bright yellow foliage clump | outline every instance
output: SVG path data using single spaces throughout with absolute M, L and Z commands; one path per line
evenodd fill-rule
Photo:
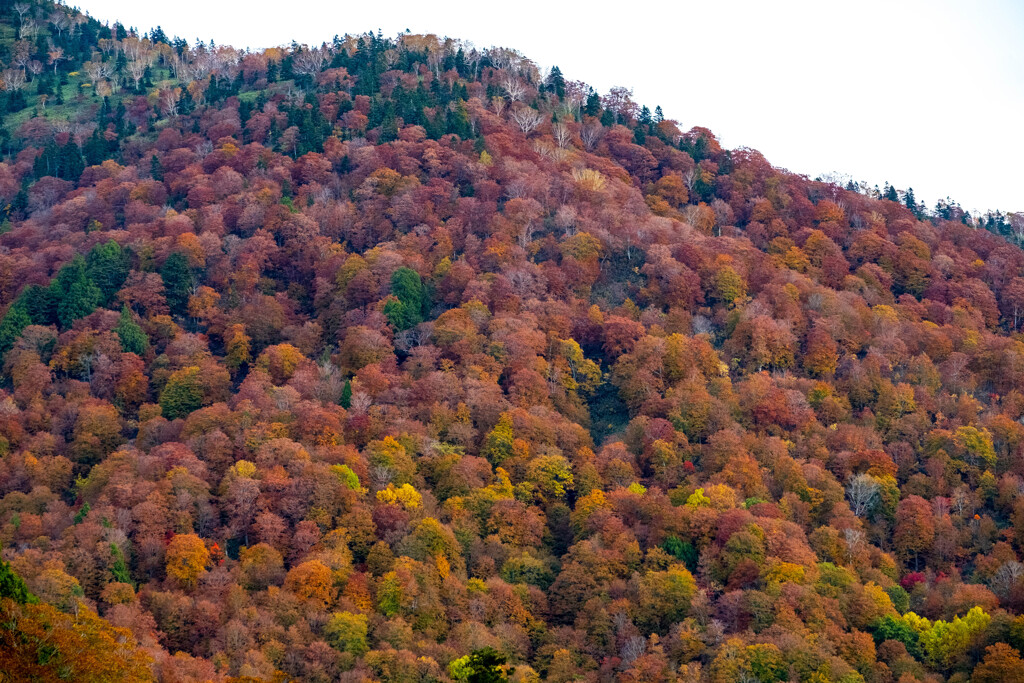
M 199 577 L 205 572 L 210 559 L 210 555 L 203 541 L 196 534 L 179 534 L 172 539 L 168 547 L 166 555 L 166 571 L 169 576 L 175 579 L 185 587 L 194 587 Z
M 396 504 L 408 509 L 415 509 L 422 506 L 422 496 L 410 484 L 404 484 L 398 488 L 389 483 L 388 487 L 377 492 L 376 496 L 378 501 L 389 504 Z

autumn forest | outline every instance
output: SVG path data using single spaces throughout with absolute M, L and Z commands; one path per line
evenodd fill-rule
M 427 35 L 343 35 L 326 44 L 247 51 L 103 23 L 49 0 L 1 1 L 0 25 L 0 681 L 459 683 L 731 683 L 993 683 L 1024 678 L 1024 214 L 970 215 L 951 199 L 928 208 L 907 189 L 793 175 L 749 148 L 726 150 L 706 127 L 682 131 L 663 109 L 634 101 L 627 87 L 601 94 L 554 67 L 542 71 L 520 52 Z

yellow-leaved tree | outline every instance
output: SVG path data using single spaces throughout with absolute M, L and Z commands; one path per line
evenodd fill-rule
M 183 587 L 188 588 L 194 587 L 199 578 L 205 571 L 210 559 L 210 555 L 203 541 L 196 534 L 178 534 L 171 540 L 166 553 L 166 567 L 167 575 L 178 581 Z

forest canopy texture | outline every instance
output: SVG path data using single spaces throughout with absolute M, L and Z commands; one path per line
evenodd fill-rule
M 520 53 L 429 36 L 368 34 L 253 52 L 107 26 L 61 4 L 0 1 L 0 681 L 73 681 L 620 682 L 894 683 L 1024 681 L 1024 336 L 1024 215 L 969 215 L 950 199 L 928 209 L 908 191 L 805 178 L 771 166 L 756 150 L 725 150 L 704 127 L 684 132 L 661 111 L 634 103 L 624 87 L 602 95 L 553 68 L 543 74 Z

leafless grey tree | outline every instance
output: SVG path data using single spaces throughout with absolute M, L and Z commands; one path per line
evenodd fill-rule
M 41 74 L 43 70 L 43 64 L 38 60 L 32 59 L 27 65 L 27 71 L 34 76 L 37 76 Z
M 57 32 L 58 38 L 62 37 L 63 31 L 67 30 L 70 27 L 71 23 L 66 13 L 60 10 L 55 10 L 50 14 L 48 19 L 54 30 Z
M 328 50 L 323 47 L 318 48 L 305 48 L 298 52 L 294 56 L 293 67 L 296 73 L 314 76 L 322 71 L 329 58 Z
M 1003 564 L 995 573 L 990 581 L 990 585 L 995 593 L 1003 597 L 1007 596 L 1019 583 L 1024 576 L 1024 564 L 1017 561 L 1008 561 Z
M 8 92 L 20 90 L 25 85 L 25 73 L 19 69 L 7 69 L 2 72 L 3 85 L 3 89 Z
M 34 19 L 28 18 L 21 23 L 20 32 L 20 37 L 23 39 L 34 40 L 38 33 L 40 27 Z
M 517 78 L 511 75 L 503 79 L 502 86 L 511 102 L 516 102 L 522 100 L 525 94 L 526 89 L 523 83 Z
M 553 136 L 560 149 L 565 149 L 570 145 L 572 137 L 572 132 L 566 124 L 560 122 L 552 125 L 552 130 Z
M 852 553 L 857 547 L 863 543 L 865 539 L 865 535 L 863 531 L 859 529 L 849 528 L 844 529 L 844 539 L 846 543 L 848 552 Z
M 538 127 L 543 122 L 543 117 L 539 112 L 532 108 L 523 106 L 513 110 L 511 116 L 513 120 L 520 128 L 523 133 L 528 135 Z
M 603 126 L 599 123 L 593 122 L 584 126 L 581 132 L 581 139 L 587 151 L 593 151 L 600 139 L 603 133 Z
M 13 8 L 19 15 L 19 22 L 20 24 L 24 22 L 24 16 L 31 8 L 31 4 L 23 2 L 17 2 L 19 3 L 14 3 Z
M 879 485 L 877 481 L 869 475 L 863 473 L 855 476 L 851 479 L 847 487 L 847 493 L 852 511 L 859 517 L 863 516 L 871 510 L 878 499 Z

